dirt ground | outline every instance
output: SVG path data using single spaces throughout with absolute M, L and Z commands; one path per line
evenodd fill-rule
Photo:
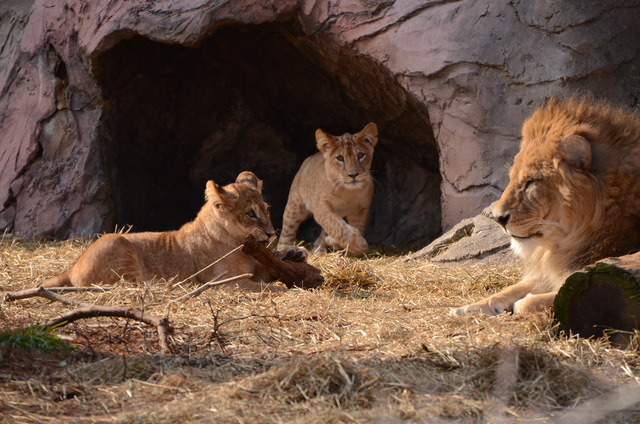
M 169 352 L 161 352 L 155 327 L 120 318 L 89 318 L 54 330 L 72 349 L 45 353 L 21 349 L 0 342 L 0 422 L 13 423 L 492 423 L 497 422 L 640 423 L 640 373 L 637 341 L 625 350 L 613 348 L 605 341 L 562 337 L 553 325 L 551 312 L 519 317 L 505 314 L 497 317 L 449 317 L 448 308 L 475 301 L 518 279 L 519 270 L 516 264 L 436 266 L 425 261 L 375 254 L 363 260 L 332 254 L 312 256 L 311 262 L 322 270 L 326 283 L 315 290 L 290 290 L 282 294 L 244 293 L 228 287 L 209 290 L 197 297 L 168 305 L 192 289 L 167 280 L 138 284 L 122 282 L 110 290 L 64 294 L 76 300 L 97 305 L 135 306 L 154 316 L 167 317 L 173 329 Z M 67 268 L 87 245 L 83 242 L 32 243 L 5 236 L 0 243 L 0 296 L 51 277 Z M 74 308 L 41 297 L 0 303 L 0 333 L 14 334 Z

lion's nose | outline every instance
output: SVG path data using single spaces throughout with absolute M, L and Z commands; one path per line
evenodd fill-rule
M 510 218 L 510 215 L 507 211 L 506 213 L 498 214 L 492 214 L 491 217 L 493 219 L 498 223 L 504 228 L 506 228 L 506 226 Z
M 360 174 L 357 171 L 355 172 L 348 173 L 348 176 L 354 179 Z

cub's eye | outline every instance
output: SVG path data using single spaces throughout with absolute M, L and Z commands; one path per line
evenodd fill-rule
M 343 163 L 344 161 L 344 156 L 340 155 L 339 154 L 336 158 L 337 161 Z
M 365 153 L 361 152 L 360 151 L 357 155 L 357 159 L 360 160 L 364 159 L 365 155 Z
M 527 191 L 528 191 L 534 187 L 535 180 L 527 180 L 524 185 L 524 190 Z
M 249 216 L 252 219 L 256 219 L 257 217 L 256 213 L 252 210 L 251 210 L 246 213 L 248 217 Z

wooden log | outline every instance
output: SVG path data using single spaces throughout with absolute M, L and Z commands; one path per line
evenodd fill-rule
M 276 279 L 285 284 L 288 288 L 297 287 L 308 289 L 317 287 L 323 283 L 324 279 L 321 275 L 319 269 L 305 262 L 282 260 L 274 255 L 263 243 L 259 242 L 253 237 L 249 236 L 245 241 L 242 251 L 246 254 L 251 256 L 263 265 L 268 272 Z
M 569 276 L 554 300 L 554 319 L 559 325 L 559 329 L 567 334 L 578 334 L 583 338 L 608 336 L 612 345 L 623 348 L 628 346 L 636 329 L 640 329 L 640 253 L 605 259 Z

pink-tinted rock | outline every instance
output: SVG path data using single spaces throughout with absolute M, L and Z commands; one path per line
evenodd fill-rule
M 0 36 L 6 41 L 0 51 L 0 227 L 25 236 L 87 236 L 130 223 L 138 230 L 174 228 L 195 216 L 207 178 L 226 184 L 241 170 L 252 169 L 265 181 L 265 194 L 272 205 L 274 224 L 279 226 L 290 181 L 301 161 L 315 150 L 313 134 L 318 127 L 334 133 L 355 132 L 371 120 L 379 124 L 381 141 L 373 164 L 377 183 L 368 237 L 372 244 L 423 245 L 463 218 L 470 217 L 497 198 L 507 182 L 506 168 L 517 150 L 521 121 L 548 96 L 568 94 L 580 89 L 636 109 L 640 92 L 639 26 L 640 6 L 637 2 L 541 3 L 525 1 L 462 2 L 418 1 L 292 1 L 119 0 L 109 1 L 9 0 L 0 4 Z

